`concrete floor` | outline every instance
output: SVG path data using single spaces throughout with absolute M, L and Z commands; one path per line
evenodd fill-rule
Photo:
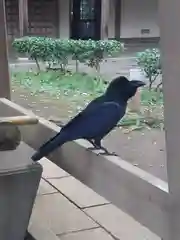
M 160 238 L 141 225 L 128 215 L 119 209 L 90 189 L 48 160 L 45 158 L 40 161 L 43 166 L 43 177 L 41 181 L 32 216 L 31 221 L 35 221 L 38 222 L 46 228 L 46 231 L 53 233 L 48 240 L 59 240 L 57 239 L 66 240 L 97 240 L 144 240 L 160 240 Z M 41 234 L 41 228 L 38 234 Z

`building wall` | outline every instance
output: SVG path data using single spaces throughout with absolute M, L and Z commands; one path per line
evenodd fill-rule
M 158 0 L 121 0 L 121 24 L 120 31 L 121 33 L 120 38 L 131 38 L 154 37 L 159 37 L 158 16 Z M 58 0 L 59 18 L 57 25 L 53 23 L 53 29 L 58 29 L 58 33 L 60 38 L 70 38 L 70 0 Z M 9 37 L 13 38 L 18 35 L 18 0 L 6 0 L 6 9 L 8 33 Z M 110 12 L 109 23 L 109 38 L 115 38 L 115 15 L 114 0 L 111 0 L 109 12 Z M 36 26 L 37 30 L 33 33 L 39 35 L 39 30 L 41 34 L 43 34 L 47 36 L 56 35 L 55 30 L 48 32 L 48 26 L 45 20 L 45 24 Z M 143 29 L 149 29 L 150 33 L 142 34 L 141 31 Z M 46 18 L 48 14 L 42 14 L 42 20 Z M 54 13 L 54 10 L 51 10 L 48 6 L 48 9 Z M 36 0 L 29 0 L 29 3 L 34 1 Z M 12 15 L 12 10 L 15 15 Z M 16 12 L 14 9 L 16 6 Z
M 121 13 L 121 38 L 134 38 L 153 37 L 158 37 L 160 36 L 158 24 L 158 0 L 122 0 Z M 142 34 L 141 31 L 143 29 L 148 29 L 150 30 L 149 34 Z
M 6 0 L 5 3 L 6 16 L 7 34 L 7 38 L 10 42 L 15 38 L 19 36 L 19 9 L 18 0 Z
M 28 35 L 33 36 L 31 35 L 38 36 L 42 36 L 57 37 L 59 33 L 58 31 L 59 25 L 58 18 L 59 14 L 58 9 L 58 1 L 60 0 L 28 0 L 28 19 L 29 23 L 28 30 Z M 8 40 L 12 41 L 15 38 L 20 36 L 19 15 L 19 5 L 18 0 L 6 0 L 5 3 L 6 16 L 7 30 Z
M 59 34 L 58 28 L 59 26 L 59 22 L 58 20 L 59 16 L 58 7 L 59 5 L 58 0 L 28 0 L 28 17 L 29 23 L 28 34 L 32 36 L 40 36 L 57 37 Z

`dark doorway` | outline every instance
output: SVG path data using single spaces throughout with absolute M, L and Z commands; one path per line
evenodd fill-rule
M 90 39 L 99 40 L 100 38 L 100 34 L 101 14 L 101 0 L 74 0 L 72 1 L 71 12 L 71 17 L 72 15 L 71 24 L 71 38 L 76 39 L 81 39 L 85 40 Z

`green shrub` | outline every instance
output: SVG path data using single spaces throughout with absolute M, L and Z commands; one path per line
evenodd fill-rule
M 53 40 L 51 38 L 41 37 L 23 37 L 25 38 L 16 39 L 14 40 L 13 45 L 14 49 L 19 53 L 23 53 L 27 55 L 28 55 L 29 58 L 35 61 L 38 69 L 40 72 L 40 66 L 39 62 L 50 62 L 53 60 L 54 44 Z
M 151 91 L 152 87 L 156 80 L 158 76 L 162 73 L 160 57 L 160 51 L 157 49 L 147 49 L 143 52 L 141 52 L 137 54 L 137 63 L 140 68 L 145 74 L 149 82 L 149 91 Z M 157 85 L 160 87 L 160 84 L 163 84 L 161 83 Z
M 87 48 L 87 41 L 83 40 L 69 40 L 70 52 L 70 54 L 72 58 L 72 60 L 75 60 L 76 66 L 76 72 L 79 72 L 79 62 L 84 62 L 86 58 L 85 52 L 86 53 L 88 49 Z
M 50 68 L 55 65 L 60 65 L 62 71 L 65 71 L 68 64 L 68 59 L 71 58 L 76 61 L 76 72 L 80 71 L 79 70 L 79 62 L 85 62 L 90 68 L 95 68 L 99 75 L 100 69 L 100 64 L 103 60 L 106 55 L 111 56 L 115 53 L 119 52 L 123 49 L 123 45 L 117 41 L 111 40 L 101 41 L 86 40 L 88 41 L 82 40 L 65 40 L 55 39 L 44 37 L 23 37 L 25 38 L 15 39 L 13 45 L 14 49 L 19 53 L 22 53 L 28 55 L 28 57 L 36 62 L 39 72 L 40 70 L 40 62 L 47 62 Z
M 68 64 L 68 60 L 71 54 L 69 40 L 63 39 L 65 40 L 55 39 L 53 40 L 54 44 L 55 48 L 54 46 L 53 57 L 53 61 L 52 59 L 53 64 L 57 65 L 61 65 L 60 66 L 61 69 L 64 73 Z
M 28 53 L 29 49 L 29 37 L 25 37 L 23 38 L 19 38 L 14 40 L 12 44 L 13 48 L 19 53 L 25 54 Z
M 86 62 L 87 65 L 92 68 L 96 68 L 95 69 L 99 75 L 100 71 L 100 65 L 106 55 L 111 56 L 114 54 L 123 50 L 123 44 L 115 40 L 101 40 L 97 41 L 89 40 L 86 42 L 87 48 L 86 46 L 87 52 L 86 50 L 84 58 L 87 59 Z
M 155 91 L 157 92 L 156 97 L 153 93 L 152 95 L 153 85 L 156 81 L 158 76 L 160 76 L 162 73 L 161 63 L 160 52 L 158 49 L 147 49 L 143 52 L 141 52 L 137 54 L 137 63 L 140 68 L 145 74 L 145 75 L 148 80 L 148 90 L 149 94 L 147 94 L 147 99 L 146 99 L 148 103 L 147 108 L 145 113 L 146 117 L 152 117 L 154 105 L 155 105 L 159 102 L 161 95 L 159 91 Z M 158 90 L 162 84 L 162 79 L 159 84 L 156 84 L 156 90 Z

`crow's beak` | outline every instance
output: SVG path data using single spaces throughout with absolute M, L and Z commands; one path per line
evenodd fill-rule
M 147 84 L 145 82 L 137 80 L 133 80 L 131 81 L 130 81 L 132 85 L 138 88 L 141 87 L 145 86 Z

